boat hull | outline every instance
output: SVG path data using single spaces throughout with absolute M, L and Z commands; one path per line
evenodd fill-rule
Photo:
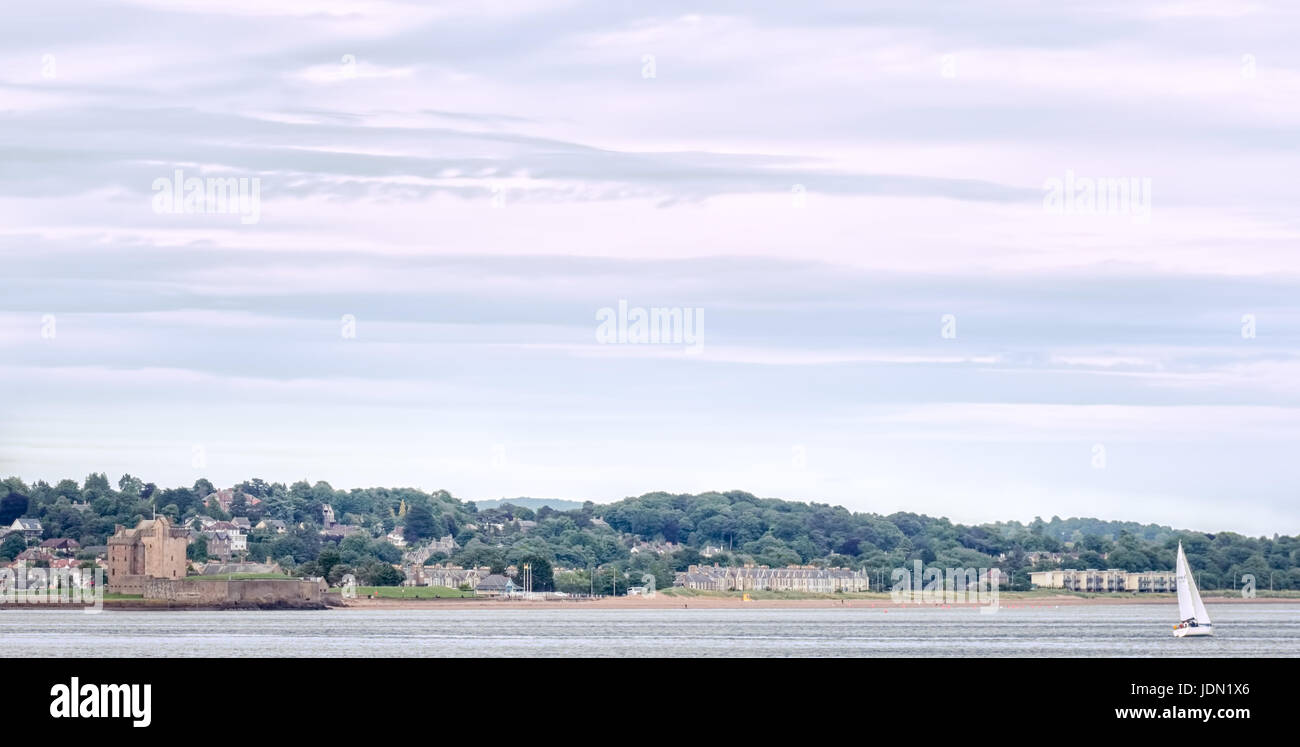
M 1186 627 L 1176 628 L 1173 635 L 1180 638 L 1189 637 L 1207 637 L 1213 635 L 1213 631 L 1212 626 L 1207 626 Z

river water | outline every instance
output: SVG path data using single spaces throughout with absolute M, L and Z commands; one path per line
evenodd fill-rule
M 174 612 L 105 611 L 94 616 L 75 610 L 0 608 L 0 657 L 197 657 L 733 657 L 1101 657 L 1124 656 L 1300 657 L 1300 604 L 1214 604 L 1215 635 L 1212 639 L 1176 639 L 1170 634 L 1177 607 L 1151 604 L 1115 605 L 1005 608 L 988 615 L 971 608 L 657 609 L 632 610 L 565 608 L 503 609 Z

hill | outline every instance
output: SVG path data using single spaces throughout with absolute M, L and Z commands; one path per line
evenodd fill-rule
M 1300 536 L 1249 537 L 1230 532 L 1207 533 L 1151 524 L 1083 518 L 964 524 L 912 512 L 879 513 L 851 511 L 845 507 L 758 497 L 743 490 L 694 494 L 649 493 L 606 504 L 527 498 L 466 503 L 445 491 L 376 487 L 339 490 L 324 482 L 268 483 L 254 478 L 220 492 L 205 478 L 188 487 L 163 488 L 126 474 L 113 486 L 104 473 L 92 473 L 81 484 L 72 479 L 28 485 L 15 476 L 0 482 L 0 526 L 22 516 L 42 521 L 40 538 L 11 533 L 0 541 L 0 562 L 9 561 L 40 540 L 68 537 L 85 547 L 102 546 L 117 524 L 132 526 L 153 513 L 183 524 L 201 514 L 223 520 L 242 515 L 255 526 L 264 518 L 287 524 L 286 532 L 254 528 L 247 536 L 248 558 L 271 558 L 292 573 L 336 580 L 352 572 L 363 585 L 398 585 L 412 568 L 402 558 L 407 550 L 449 537 L 454 541 L 420 558 L 426 563 L 448 562 L 465 567 L 488 567 L 497 572 L 531 563 L 535 587 L 580 593 L 651 575 L 666 587 L 677 574 L 696 564 L 845 567 L 870 571 L 880 584 L 888 581 L 892 569 L 910 567 L 917 561 L 938 568 L 999 568 L 1012 579 L 1008 590 L 1027 589 L 1029 571 L 1053 568 L 1147 570 L 1170 570 L 1180 540 L 1203 589 L 1237 589 L 1245 576 L 1254 576 L 1261 589 L 1300 589 Z M 336 522 L 348 528 L 348 536 L 322 532 L 327 504 Z M 194 542 L 189 549 L 194 560 L 206 560 L 207 543 Z M 403 549 L 387 540 L 396 527 L 403 527 Z

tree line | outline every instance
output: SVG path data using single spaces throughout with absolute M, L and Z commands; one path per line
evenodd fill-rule
M 267 518 L 285 522 L 286 533 L 254 529 L 249 536 L 249 559 L 273 559 L 292 572 L 323 576 L 335 583 L 349 572 L 372 585 L 400 584 L 402 551 L 382 538 L 400 526 L 410 546 L 451 535 L 457 546 L 452 554 L 434 553 L 425 563 L 448 562 L 466 567 L 488 567 L 496 573 L 530 564 L 534 589 L 575 593 L 623 591 L 650 575 L 661 589 L 692 564 L 842 567 L 868 571 L 888 585 L 889 570 L 919 561 L 944 568 L 1000 568 L 1013 589 L 1029 588 L 1029 572 L 1054 568 L 1116 568 L 1130 571 L 1171 570 L 1180 539 L 1204 589 L 1236 589 L 1245 575 L 1253 576 L 1259 589 L 1300 589 L 1300 537 L 1248 537 L 1230 532 L 1205 533 L 1151 524 L 1071 517 L 965 525 L 922 514 L 854 512 L 839 506 L 762 498 L 740 491 L 676 494 L 657 492 L 600 505 L 589 502 L 568 510 L 537 509 L 506 503 L 485 510 L 442 491 L 427 492 L 412 488 L 335 489 L 326 482 L 270 483 L 254 478 L 233 486 L 234 500 L 227 513 L 214 501 L 215 487 L 204 478 L 187 487 L 162 487 L 127 474 L 113 485 L 104 473 L 94 473 L 81 480 L 26 483 L 13 476 L 0 483 L 0 527 L 21 516 L 41 519 L 44 538 L 69 537 L 88 547 L 104 544 L 117 524 L 132 526 L 156 512 L 179 524 L 201 513 L 221 520 L 244 515 L 253 525 Z M 351 537 L 331 540 L 321 536 L 325 505 L 331 506 L 337 522 L 359 528 Z M 10 560 L 28 544 L 12 534 L 0 546 L 0 560 Z

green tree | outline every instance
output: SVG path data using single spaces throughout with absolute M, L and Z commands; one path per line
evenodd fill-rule
M 228 521 L 233 517 L 221 509 L 216 497 L 208 497 L 204 510 L 207 515 L 215 519 Z
M 6 527 L 11 526 L 14 520 L 25 515 L 29 507 L 29 497 L 15 492 L 11 492 L 0 500 L 0 527 Z
M 341 563 L 337 563 L 331 567 L 326 577 L 328 583 L 332 586 L 337 586 L 341 585 L 343 578 L 349 574 L 355 574 L 354 570 L 348 565 Z
M 427 539 L 433 538 L 440 529 L 430 508 L 423 504 L 416 504 L 408 509 L 405 519 L 405 538 L 408 543 L 415 544 Z
M 142 480 L 133 476 L 128 473 L 123 475 L 118 481 L 119 489 L 123 494 L 131 496 L 140 497 L 144 484 Z
M 384 563 L 376 562 L 368 565 L 362 569 L 361 575 L 365 584 L 371 586 L 399 586 L 405 579 L 405 575 L 391 565 Z
M 585 569 L 555 573 L 553 581 L 555 590 L 569 594 L 580 594 L 585 595 L 589 593 L 591 586 L 591 577 Z
M 0 558 L 9 561 L 13 560 L 26 549 L 26 542 L 22 536 L 16 532 L 7 536 L 0 544 Z
M 550 562 L 542 556 L 529 556 L 518 565 L 519 575 L 515 582 L 522 586 L 523 582 L 524 564 L 528 565 L 531 571 L 533 591 L 554 591 L 554 584 L 553 569 Z
M 341 559 L 339 551 L 334 547 L 325 547 L 320 552 L 316 562 L 321 576 L 329 577 L 333 568 L 341 563 Z

